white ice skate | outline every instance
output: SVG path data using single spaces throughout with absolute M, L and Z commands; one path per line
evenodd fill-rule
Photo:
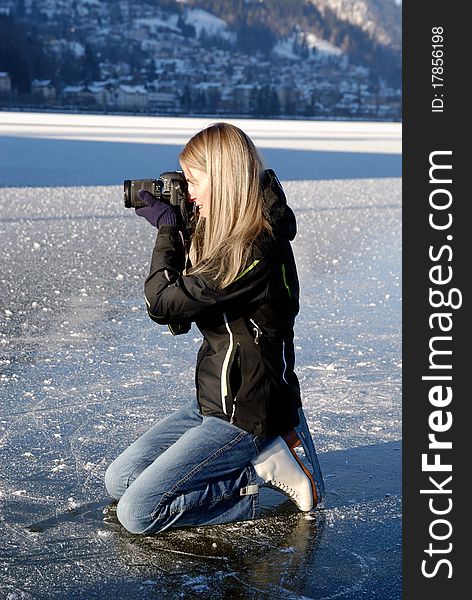
M 325 491 L 323 479 L 314 444 L 303 411 L 300 407 L 299 412 L 300 424 L 285 437 L 277 437 L 253 462 L 257 474 L 260 480 L 259 485 L 266 485 L 277 489 L 292 499 L 301 511 L 307 512 L 316 507 L 320 508 L 324 502 Z M 304 455 L 303 463 L 295 448 L 303 449 Z
M 267 485 L 280 491 L 292 499 L 301 511 L 310 511 L 317 503 L 316 487 L 311 474 L 306 468 L 298 457 L 294 450 L 295 444 L 295 437 L 298 441 L 298 435 L 293 431 L 290 439 L 276 438 L 253 462 L 256 472 L 261 481 L 259 485 Z

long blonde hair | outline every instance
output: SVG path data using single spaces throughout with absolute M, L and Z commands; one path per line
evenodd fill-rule
M 180 163 L 187 168 L 205 172 L 209 179 L 209 196 L 208 217 L 198 219 L 192 239 L 190 257 L 193 266 L 189 273 L 204 275 L 215 283 L 217 287 L 224 288 L 233 281 L 244 269 L 249 258 L 253 242 L 262 231 L 271 229 L 263 214 L 262 193 L 260 182 L 263 166 L 262 161 L 251 139 L 240 129 L 228 123 L 217 123 L 197 133 L 190 139 L 179 156 Z

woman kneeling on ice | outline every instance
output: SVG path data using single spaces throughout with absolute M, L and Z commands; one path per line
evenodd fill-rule
M 188 186 L 188 199 L 195 203 L 197 215 L 188 258 L 174 208 L 146 191 L 138 192 L 145 206 L 135 211 L 159 229 L 144 293 L 150 317 L 157 323 L 169 325 L 173 333 L 186 333 L 194 321 L 205 338 L 198 353 L 196 371 L 196 399 L 154 425 L 111 463 L 104 478 L 110 495 L 118 500 L 117 517 L 124 527 L 132 533 L 153 534 L 171 527 L 210 525 L 257 518 L 259 511 L 259 486 L 268 485 L 288 495 L 303 512 L 315 508 L 320 496 L 311 473 L 303 466 L 293 450 L 299 441 L 294 428 L 299 425 L 300 389 L 294 370 L 293 326 L 298 309 L 299 284 L 290 242 L 296 234 L 296 222 L 277 177 L 272 171 L 264 171 L 259 154 L 247 134 L 231 124 L 218 123 L 198 133 L 186 144 L 179 158 Z

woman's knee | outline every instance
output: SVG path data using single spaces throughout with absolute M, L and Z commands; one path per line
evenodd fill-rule
M 104 479 L 106 488 L 111 497 L 117 500 L 119 500 L 127 489 L 126 480 L 127 478 L 120 467 L 119 461 L 116 458 L 107 468 Z
M 121 497 L 129 487 L 149 465 L 151 461 L 146 456 L 142 456 L 133 451 L 133 446 L 130 446 L 110 464 L 105 474 L 105 485 L 110 495 L 116 499 L 120 499 Z
M 129 488 L 119 501 L 117 507 L 117 517 L 123 527 L 131 533 L 138 534 L 158 533 L 159 528 L 156 524 L 153 516 L 152 507 L 150 503 L 146 501 L 146 497 L 136 493 L 134 489 Z

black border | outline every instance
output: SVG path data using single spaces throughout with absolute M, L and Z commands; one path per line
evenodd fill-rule
M 468 149 L 460 144 L 470 126 L 471 110 L 466 110 L 471 34 L 470 26 L 464 12 L 465 6 L 458 3 L 433 0 L 426 2 L 405 0 L 403 6 L 403 333 L 403 597 L 451 600 L 469 596 L 470 591 L 465 580 L 465 565 L 468 560 L 467 533 L 470 527 L 468 514 L 463 510 L 469 503 L 466 488 L 466 464 L 471 453 L 465 439 L 470 438 L 467 409 L 472 397 L 466 382 L 467 363 L 470 352 L 468 345 L 468 331 L 472 331 L 467 312 L 468 304 L 466 263 L 472 255 L 467 243 L 472 233 L 467 217 L 471 194 L 466 187 Z M 420 490 L 433 487 L 427 483 L 430 473 L 423 473 L 421 466 L 421 455 L 428 451 L 429 415 L 433 409 L 427 397 L 432 382 L 422 380 L 422 376 L 429 374 L 429 340 L 433 334 L 427 321 L 433 310 L 429 302 L 429 271 L 433 264 L 428 254 L 429 246 L 437 248 L 448 242 L 452 249 L 452 259 L 441 263 L 453 269 L 452 286 L 462 291 L 463 304 L 459 309 L 450 309 L 453 321 L 450 363 L 451 364 L 453 399 L 449 407 L 453 418 L 452 428 L 441 437 L 452 441 L 452 450 L 443 450 L 441 460 L 452 464 L 451 494 L 440 498 L 450 497 L 453 503 L 451 512 L 446 516 L 452 527 L 452 534 L 447 541 L 434 543 L 444 550 L 451 543 L 452 551 L 430 558 L 424 551 L 431 541 L 429 527 L 434 518 L 428 506 L 429 496 L 420 494 Z M 447 186 L 453 196 L 451 211 L 453 221 L 449 233 L 453 240 L 446 240 L 446 232 L 432 230 L 428 221 L 430 211 L 429 196 L 433 188 L 429 180 L 430 152 L 451 149 L 452 184 Z M 432 89 L 432 27 L 442 27 L 444 31 L 444 90 Z M 452 572 L 445 563 L 440 566 L 435 576 L 427 579 L 421 572 L 422 561 L 427 558 L 430 572 L 434 561 L 443 558 L 450 560 Z M 444 112 L 431 112 L 435 92 L 443 93 Z M 438 473 L 438 479 L 444 478 L 445 473 Z

